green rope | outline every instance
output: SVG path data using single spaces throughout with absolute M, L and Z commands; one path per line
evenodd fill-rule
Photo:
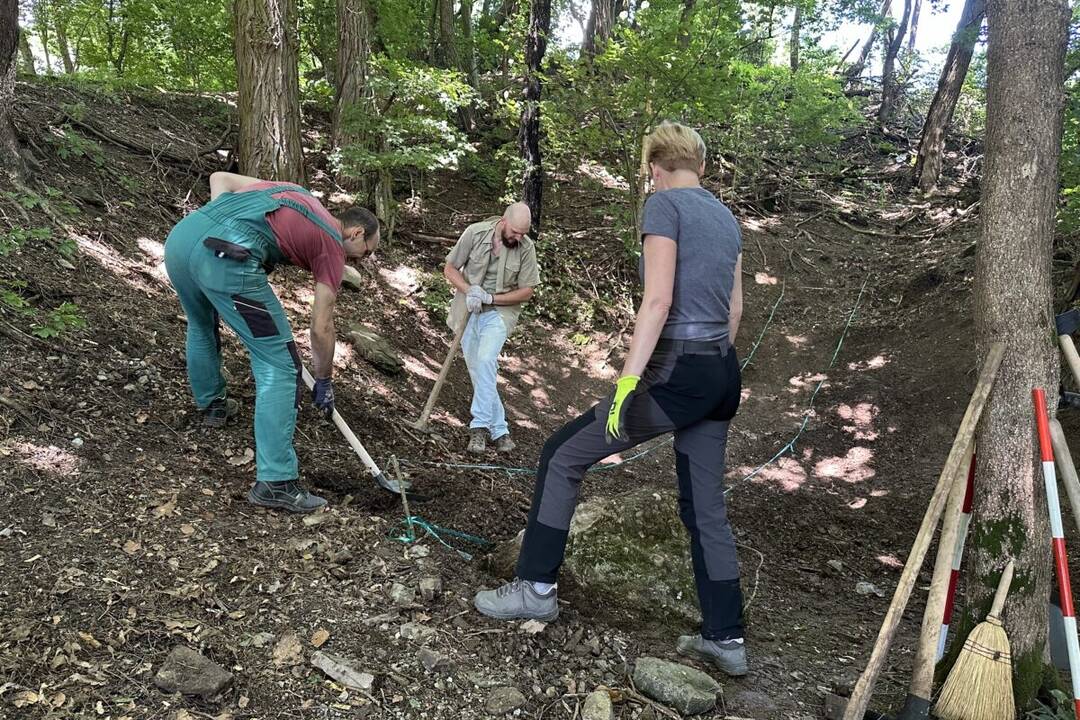
M 397 527 L 405 526 L 405 533 L 395 534 L 392 530 L 389 537 L 394 540 L 406 544 L 413 543 L 425 536 L 430 536 L 441 544 L 457 553 L 466 560 L 473 560 L 473 555 L 454 547 L 444 540 L 443 536 L 459 539 L 476 545 L 482 548 L 492 547 L 493 543 L 478 536 L 443 527 L 428 521 L 419 516 L 408 516 L 401 521 Z M 417 537 L 413 527 L 417 527 L 424 531 L 424 536 Z

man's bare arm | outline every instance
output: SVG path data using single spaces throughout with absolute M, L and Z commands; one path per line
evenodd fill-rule
M 220 195 L 224 193 L 235 192 L 243 189 L 248 186 L 263 181 L 257 178 L 221 171 L 211 173 L 210 180 L 211 200 L 216 199 Z
M 500 306 L 515 305 L 523 303 L 531 299 L 535 290 L 531 287 L 525 287 L 499 294 L 493 296 L 495 305 Z
M 336 334 L 333 316 L 333 311 L 336 300 L 336 294 L 331 287 L 319 281 L 315 288 L 315 296 L 311 316 L 310 339 L 314 378 L 319 379 L 332 377 Z

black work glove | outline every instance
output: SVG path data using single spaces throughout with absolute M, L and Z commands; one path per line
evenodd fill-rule
M 332 418 L 334 410 L 334 392 L 331 378 L 315 379 L 312 394 L 313 401 L 315 406 L 323 415 L 328 420 Z

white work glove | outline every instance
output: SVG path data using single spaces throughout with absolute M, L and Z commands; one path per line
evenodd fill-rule
M 468 312 L 473 313 L 479 313 L 482 309 L 483 305 L 491 305 L 494 301 L 493 296 L 485 291 L 481 286 L 473 285 L 469 289 L 466 295 L 466 304 Z

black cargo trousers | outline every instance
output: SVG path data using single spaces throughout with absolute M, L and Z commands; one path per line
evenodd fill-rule
M 628 397 L 621 439 L 608 443 L 604 433 L 611 397 L 563 427 L 547 440 L 542 452 L 532 504 L 515 574 L 525 580 L 554 584 L 563 561 L 570 524 L 576 506 L 580 483 L 588 468 L 612 453 L 623 452 L 661 434 L 673 431 L 680 516 L 689 533 L 696 586 L 702 614 L 702 634 L 706 639 L 721 640 L 743 637 L 742 602 L 735 542 L 727 517 L 723 484 L 728 426 L 740 403 L 741 377 L 735 350 L 726 344 L 661 339 L 636 390 Z

